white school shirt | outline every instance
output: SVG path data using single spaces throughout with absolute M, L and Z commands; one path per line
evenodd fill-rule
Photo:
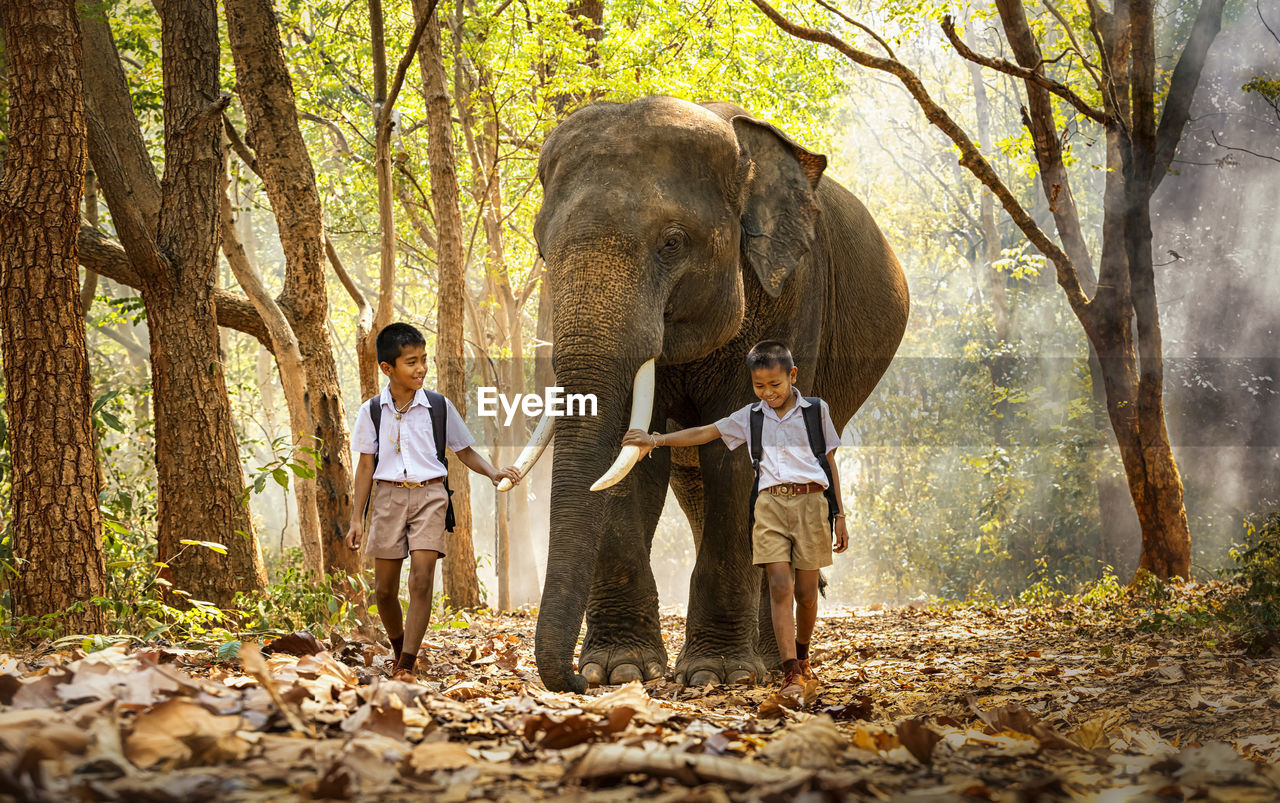
M 418 389 L 411 404 L 399 420 L 389 389 L 384 387 L 379 397 L 362 405 L 358 413 L 352 438 L 353 450 L 359 454 L 378 454 L 378 461 L 373 476 L 374 480 L 421 482 L 445 476 L 448 472 L 437 458 L 429 402 L 424 389 Z M 446 397 L 446 446 L 455 453 L 472 445 L 474 441 L 463 419 L 450 401 Z M 375 401 L 381 403 L 382 411 L 378 432 L 379 442 L 375 444 L 373 423 L 369 411 L 369 404 Z M 401 448 L 397 452 L 397 440 Z
M 763 401 L 745 406 L 714 424 L 730 451 L 750 440 L 750 418 L 753 411 L 763 408 L 764 413 L 761 437 L 762 448 L 759 485 L 761 489 L 784 483 L 801 483 L 814 482 L 828 488 L 827 478 L 811 449 L 801 409 L 812 405 L 793 387 L 792 391 L 797 400 L 783 417 L 779 418 L 775 410 Z M 822 426 L 825 443 L 824 455 L 840 445 L 840 438 L 832 423 L 827 403 L 820 400 Z

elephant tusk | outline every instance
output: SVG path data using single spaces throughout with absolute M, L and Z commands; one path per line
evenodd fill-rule
M 647 430 L 651 419 L 655 388 L 655 361 L 649 358 L 637 371 L 634 379 L 631 415 L 628 428 L 633 429 Z M 629 472 L 641 455 L 639 447 L 627 445 L 623 447 L 612 465 L 605 474 L 591 486 L 590 491 L 603 490 L 621 481 Z
M 541 456 L 545 449 L 552 439 L 554 432 L 554 419 L 551 415 L 544 413 L 526 445 L 515 462 L 522 479 L 528 473 Z M 509 491 L 513 486 L 509 479 L 504 478 L 497 486 L 497 490 L 501 492 Z

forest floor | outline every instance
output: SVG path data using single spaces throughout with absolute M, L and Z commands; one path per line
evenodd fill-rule
M 774 685 L 684 688 L 668 680 L 595 689 L 582 696 L 545 691 L 532 665 L 534 615 L 476 616 L 428 633 L 418 685 L 389 681 L 377 671 L 389 651 L 371 642 L 374 633 L 333 635 L 327 643 L 299 633 L 266 645 L 267 655 L 252 643 L 197 650 L 142 644 L 0 656 L 0 800 L 409 800 L 757 800 L 1276 800 L 1280 790 L 1280 662 L 1218 648 L 1206 626 L 1144 632 L 1142 611 L 1113 605 L 1106 614 L 1067 600 L 1054 607 L 965 606 L 851 609 L 823 613 L 812 658 L 822 680 L 796 700 L 781 698 Z M 683 619 L 668 615 L 663 628 L 672 657 L 681 646 Z M 1177 592 L 1202 598 L 1212 586 Z

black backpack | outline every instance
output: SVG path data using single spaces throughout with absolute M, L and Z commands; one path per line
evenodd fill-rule
M 445 455 L 446 443 L 447 411 L 445 396 L 432 391 L 424 391 L 428 400 L 437 458 L 445 468 L 446 472 L 444 483 L 448 501 L 445 520 L 445 529 L 449 532 L 454 531 L 455 521 L 452 499 L 453 491 L 449 488 L 448 477 L 448 462 Z M 374 428 L 375 442 L 380 452 L 379 426 L 382 412 L 379 395 L 366 401 Z M 376 469 L 380 453 L 374 452 L 374 465 Z
M 821 419 L 822 415 L 821 400 L 817 397 L 803 397 L 809 402 L 809 406 L 801 408 L 810 447 L 827 479 L 827 485 L 824 494 L 828 502 L 828 512 L 829 526 L 833 532 L 836 514 L 840 509 L 834 486 L 832 470 L 826 455 L 825 440 Z M 762 435 L 764 415 L 762 406 L 751 412 L 750 423 L 750 451 L 754 473 L 754 480 L 749 502 L 749 522 L 748 533 L 754 530 L 754 507 L 758 497 L 761 472 L 760 465 L 762 454 Z

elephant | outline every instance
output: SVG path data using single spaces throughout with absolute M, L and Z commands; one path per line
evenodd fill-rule
M 554 433 L 549 546 L 535 641 L 536 666 L 547 689 L 583 692 L 588 686 L 658 678 L 669 670 L 649 552 L 669 484 L 689 521 L 696 548 L 683 647 L 675 663 L 676 679 L 688 685 L 762 680 L 777 657 L 760 570 L 752 565 L 747 505 L 754 474 L 746 448 L 730 452 L 720 440 L 697 448 L 659 449 L 637 464 L 634 447 L 618 448 L 625 429 L 652 421 L 660 431 L 709 424 L 755 400 L 744 360 L 751 345 L 767 338 L 790 344 L 803 392 L 825 399 L 836 427 L 841 430 L 887 370 L 905 331 L 910 298 L 902 267 L 862 202 L 824 174 L 827 160 L 736 105 L 654 96 L 625 103 L 597 102 L 571 113 L 546 137 L 537 167 L 544 195 L 534 226 L 535 241 L 546 268 L 543 292 L 551 292 L 553 360 L 556 382 L 566 394 L 595 394 L 596 414 L 543 419 L 521 459 L 525 471 Z M 585 613 L 587 628 L 576 672 L 572 657 Z

